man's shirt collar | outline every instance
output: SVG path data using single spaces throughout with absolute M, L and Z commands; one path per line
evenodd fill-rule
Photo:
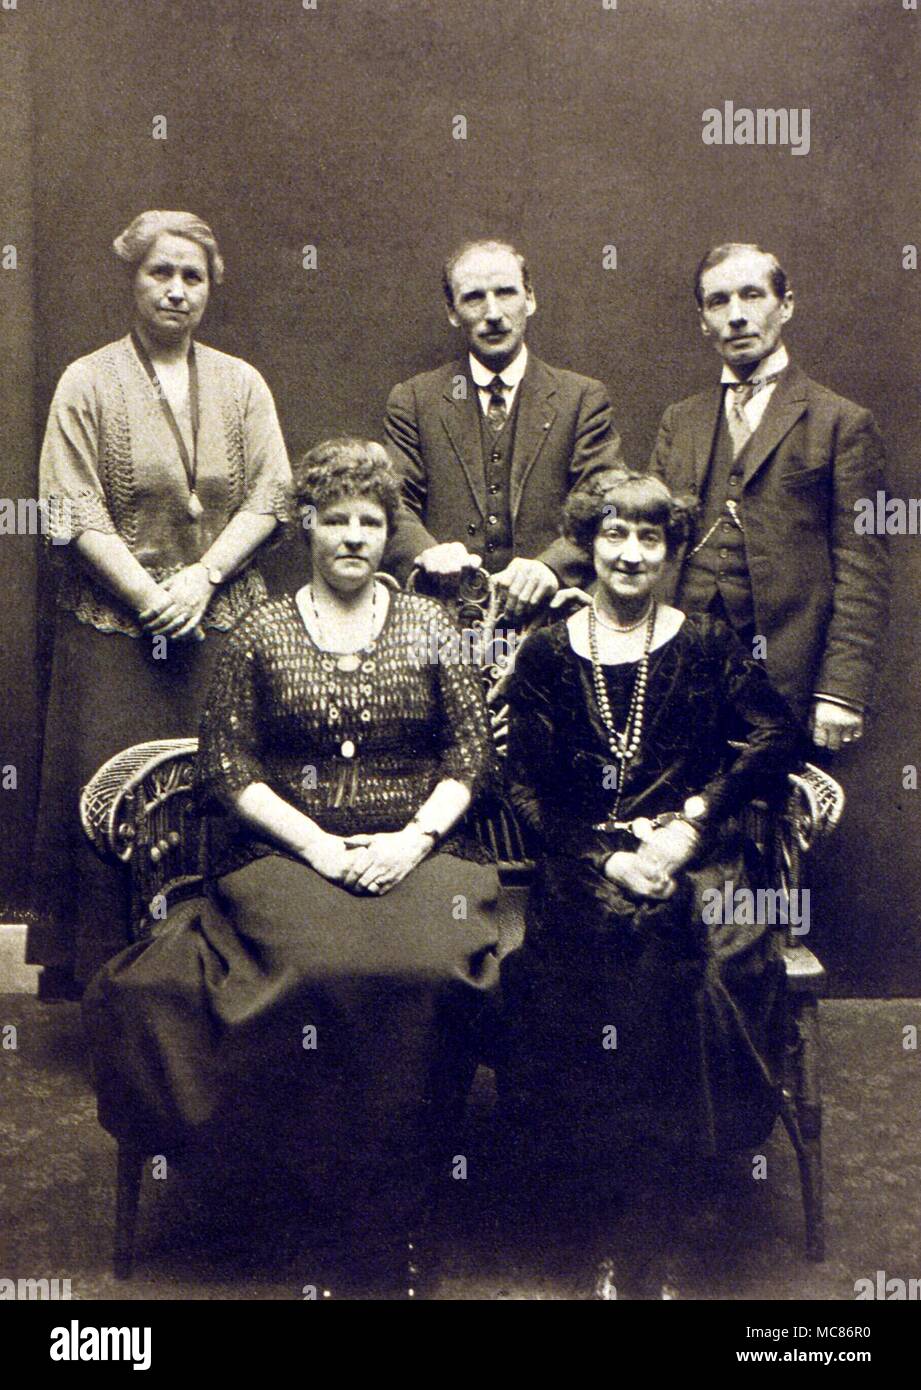
M 789 363 L 789 357 L 785 346 L 781 343 L 775 350 L 759 363 L 756 371 L 751 379 L 762 379 L 766 376 L 779 372 L 785 369 Z M 738 382 L 742 379 L 729 364 L 724 363 L 720 380 L 722 384 Z
M 521 350 L 513 361 L 499 373 L 485 366 L 472 354 L 468 354 L 470 369 L 474 382 L 480 389 L 487 389 L 496 374 L 501 375 L 502 380 L 507 387 L 514 388 L 518 386 L 526 370 L 528 358 L 528 350 L 526 344 L 522 344 Z

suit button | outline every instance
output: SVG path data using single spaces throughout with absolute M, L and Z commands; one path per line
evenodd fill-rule
M 497 451 L 493 451 L 490 456 L 492 462 L 496 462 L 500 461 L 501 454 Z
M 729 551 L 725 548 L 721 548 L 719 553 L 721 558 L 727 558 Z
M 494 552 L 497 548 L 497 543 L 488 540 L 485 547 L 488 552 Z
M 488 517 L 488 524 L 493 525 L 498 525 L 498 519 L 496 515 L 490 514 Z
M 478 529 L 476 523 L 469 523 L 467 526 L 467 532 L 472 535 L 476 533 L 477 529 Z
M 494 495 L 499 493 L 500 489 L 498 484 L 493 483 L 489 485 L 489 492 Z
M 738 475 L 730 475 L 729 480 L 729 484 L 732 488 L 738 486 L 740 480 Z

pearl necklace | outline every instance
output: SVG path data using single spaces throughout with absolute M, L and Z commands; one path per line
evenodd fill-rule
M 652 600 L 648 614 L 644 615 L 647 626 L 642 657 L 638 665 L 623 733 L 616 729 L 603 671 L 599 658 L 597 626 L 599 620 L 593 604 L 588 619 L 590 652 L 595 696 L 599 711 L 607 733 L 610 750 L 618 766 L 616 770 L 616 798 L 610 821 L 617 821 L 628 766 L 635 756 L 640 746 L 644 719 L 650 652 L 655 626 L 657 604 Z
M 592 601 L 592 609 L 598 622 L 607 629 L 619 633 L 625 634 L 636 630 L 647 620 L 654 600 L 650 599 L 650 604 L 633 624 L 621 625 L 603 617 L 598 606 L 597 594 Z

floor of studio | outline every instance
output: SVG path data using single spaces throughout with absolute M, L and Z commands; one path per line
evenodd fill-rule
M 16 1025 L 16 1047 L 0 1050 L 0 1277 L 70 1279 L 73 1299 L 300 1299 L 315 1277 L 314 1238 L 281 1193 L 239 1193 L 187 1173 L 144 1183 L 134 1278 L 118 1283 L 109 1269 L 115 1176 L 115 1142 L 99 1127 L 82 1045 L 78 1005 L 42 1005 L 33 996 L 0 994 L 0 1025 Z M 921 1277 L 921 1052 L 905 1046 L 909 1024 L 921 1035 L 921 1001 L 836 1001 L 822 1005 L 825 1069 L 825 1162 L 828 1259 L 820 1265 L 805 1261 L 797 1167 L 780 1125 L 765 1148 L 766 1178 L 754 1181 L 750 1156 L 728 1174 L 717 1205 L 696 1214 L 672 1269 L 680 1296 L 687 1299 L 854 1300 L 856 1279 Z M 485 1157 L 489 1147 L 492 1077 L 479 1071 L 463 1146 L 468 1162 L 467 1179 L 452 1182 L 442 1209 L 443 1271 L 438 1297 L 447 1300 L 571 1300 L 589 1296 L 593 1263 L 605 1246 L 602 1224 L 585 1211 L 582 1227 L 557 1205 L 553 1190 L 497 1183 Z

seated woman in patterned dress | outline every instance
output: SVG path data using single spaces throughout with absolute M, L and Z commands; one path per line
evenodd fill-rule
M 257 1146 L 327 1199 L 333 1192 L 350 1210 L 354 1262 L 391 1283 L 405 1273 L 406 1236 L 420 1221 L 433 1177 L 451 1175 L 442 1147 L 474 1066 L 477 1027 L 498 977 L 495 916 L 498 878 L 459 823 L 495 771 L 494 751 L 480 678 L 471 666 L 434 661 L 431 654 L 450 649 L 452 627 L 439 603 L 393 590 L 374 577 L 398 506 L 398 484 L 382 446 L 345 437 L 318 445 L 295 470 L 295 494 L 310 554 L 311 580 L 295 594 L 267 601 L 242 620 L 227 639 L 201 725 L 198 780 L 209 815 L 205 905 L 190 927 L 176 924 L 120 954 L 95 977 L 86 1001 L 102 1124 L 114 1134 L 166 1154 L 223 1139 Z
M 663 483 L 612 468 L 569 497 L 565 517 L 568 534 L 592 554 L 598 582 L 593 603 L 527 638 L 519 651 L 511 684 L 508 768 L 513 804 L 540 837 L 543 851 L 527 906 L 525 944 L 502 962 L 502 982 L 510 1039 L 500 1089 L 522 1125 L 536 1135 L 536 1162 L 545 1172 L 595 1174 L 597 1195 L 619 1189 L 629 1197 L 613 1272 L 621 1292 L 658 1293 L 667 1270 L 669 1245 L 704 1158 L 764 1141 L 777 1114 L 778 1006 L 784 978 L 777 934 L 765 924 L 714 921 L 714 892 L 748 887 L 758 867 L 747 860 L 735 817 L 749 799 L 783 788 L 799 737 L 789 710 L 725 623 L 705 615 L 690 617 L 654 598 L 667 559 L 686 533 L 685 512 Z M 745 740 L 740 752 L 727 747 L 729 739 Z

